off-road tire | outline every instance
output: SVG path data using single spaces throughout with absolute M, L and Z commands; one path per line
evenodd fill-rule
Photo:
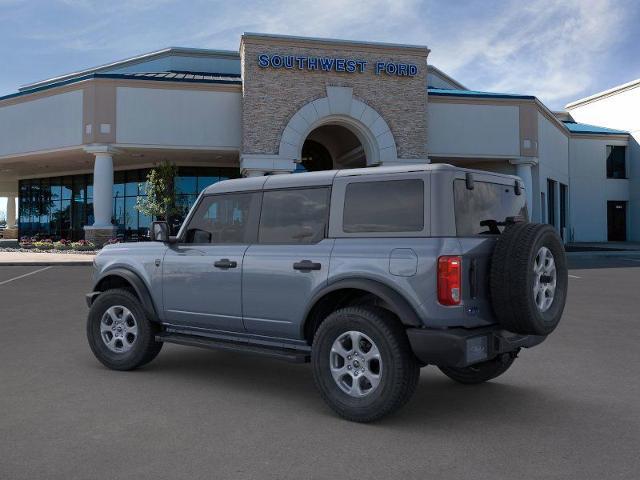
M 354 306 L 340 309 L 331 314 L 322 322 L 315 335 L 312 347 L 312 365 L 315 382 L 323 399 L 337 414 L 348 420 L 358 422 L 373 422 L 397 410 L 407 402 L 414 392 L 418 382 L 420 370 L 403 327 L 397 318 L 385 309 L 369 306 Z M 359 331 L 371 338 L 380 352 L 383 367 L 380 374 L 380 383 L 369 395 L 361 398 L 355 398 L 342 391 L 338 386 L 330 371 L 330 351 L 335 340 L 347 331 Z
M 568 285 L 568 271 L 563 243 L 556 231 L 550 225 L 530 223 L 517 223 L 506 228 L 498 240 L 491 260 L 490 277 L 490 291 L 492 304 L 497 320 L 505 329 L 515 333 L 537 335 L 548 335 L 557 327 L 563 312 L 566 300 Z M 536 277 L 534 270 L 534 263 L 541 246 L 551 251 L 555 265 L 556 282 L 553 301 L 546 311 L 541 311 L 536 304 L 533 288 Z
M 439 367 L 440 370 L 448 377 L 456 382 L 469 385 L 483 383 L 499 376 L 506 372 L 513 363 L 516 357 L 515 354 L 510 354 L 506 353 L 494 359 L 466 367 L 459 368 L 453 367 Z
M 112 289 L 100 294 L 93 303 L 89 312 L 86 329 L 88 341 L 91 349 L 98 360 L 110 369 L 119 370 L 132 370 L 147 364 L 157 356 L 162 347 L 162 342 L 155 342 L 155 336 L 160 330 L 159 325 L 151 321 L 136 296 L 128 290 L 122 289 Z M 134 315 L 137 326 L 137 336 L 130 350 L 123 353 L 112 352 L 102 339 L 100 328 L 102 318 L 106 310 L 115 305 L 125 306 Z

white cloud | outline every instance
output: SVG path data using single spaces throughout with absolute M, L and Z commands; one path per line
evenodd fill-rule
M 433 43 L 434 53 L 433 58 L 442 68 L 460 76 L 471 88 L 532 94 L 557 107 L 570 98 L 576 98 L 587 91 L 594 83 L 595 68 L 600 54 L 606 56 L 607 50 L 612 49 L 620 38 L 625 20 L 625 8 L 621 3 L 610 0 L 566 0 L 559 2 L 548 0 L 532 0 L 523 8 L 521 2 L 512 2 L 495 20 L 468 21 L 460 33 L 461 40 L 450 37 L 445 41 Z
M 215 19 L 204 17 L 198 24 L 198 33 L 188 39 L 212 47 L 220 46 L 220 42 L 229 42 L 235 48 L 239 34 L 246 31 L 425 44 L 433 50 L 429 61 L 446 71 L 471 88 L 533 94 L 557 108 L 564 100 L 577 98 L 594 85 L 594 69 L 596 58 L 615 46 L 625 22 L 626 5 L 617 0 L 541 0 L 467 3 L 375 0 L 368 1 L 332 0 L 309 2 L 286 0 L 261 4 L 261 8 L 229 4 L 216 11 Z
M 111 0 L 56 0 L 57 11 L 47 14 L 59 16 L 47 18 L 21 35 L 42 44 L 41 49 L 50 53 L 83 52 L 84 57 L 99 58 L 98 63 L 172 45 L 237 49 L 240 33 L 248 31 L 429 45 L 432 51 L 429 61 L 471 88 L 533 94 L 557 108 L 565 100 L 574 99 L 592 90 L 598 73 L 597 67 L 608 59 L 608 53 L 625 34 L 629 10 L 638 9 L 630 0 L 511 0 L 484 2 L 469 0 L 255 0 L 250 2 L 198 0 Z M 28 14 L 42 18 L 40 11 Z M 60 19 L 61 9 L 67 16 Z

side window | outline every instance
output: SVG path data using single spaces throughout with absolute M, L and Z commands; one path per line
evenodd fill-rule
M 399 180 L 364 182 L 355 182 L 347 185 L 344 204 L 343 229 L 344 233 L 391 232 L 418 232 L 424 229 L 424 182 L 419 179 L 408 179 L 406 180 Z
M 324 238 L 328 220 L 329 202 L 329 188 L 310 188 L 308 189 L 298 189 L 265 191 L 263 195 L 262 210 L 259 229 L 259 242 L 263 244 L 307 244 L 316 243 Z
M 251 243 L 255 241 L 255 228 L 258 212 L 260 195 L 256 193 L 238 193 L 236 194 L 223 194 L 204 197 L 198 206 L 187 227 L 186 232 L 185 242 L 199 244 L 209 243 L 214 244 L 224 244 Z

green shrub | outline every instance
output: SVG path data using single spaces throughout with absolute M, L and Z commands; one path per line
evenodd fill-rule
M 81 240 L 76 242 L 71 243 L 71 246 L 73 250 L 82 251 L 92 251 L 96 249 L 96 245 L 93 243 L 85 240 Z
M 54 244 L 50 240 L 48 241 L 39 241 L 33 242 L 33 247 L 37 249 L 44 250 L 50 250 L 54 248 Z
M 68 250 L 72 249 L 72 242 L 68 240 L 61 240 L 53 243 L 53 248 L 56 250 L 60 250 L 60 251 L 64 250 Z

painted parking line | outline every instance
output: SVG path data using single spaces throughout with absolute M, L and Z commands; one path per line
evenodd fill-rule
M 578 279 L 582 277 L 579 276 L 568 274 L 569 279 L 570 278 L 574 278 Z
M 31 275 L 50 269 L 53 266 L 49 266 L 42 268 L 22 275 L 0 282 L 0 286 Z

